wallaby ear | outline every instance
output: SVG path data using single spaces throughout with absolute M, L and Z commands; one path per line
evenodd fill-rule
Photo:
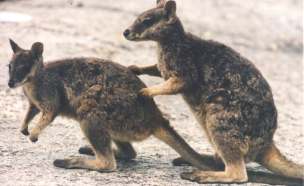
M 164 6 L 164 8 L 168 16 L 174 16 L 176 13 L 176 2 L 171 0 L 169 1 L 167 1 Z
M 31 52 L 34 58 L 38 59 L 38 58 L 42 57 L 43 49 L 43 44 L 40 42 L 35 42 L 32 46 L 31 48 Z
M 13 51 L 15 53 L 21 50 L 21 48 L 11 39 L 9 39 L 10 44 Z
M 156 3 L 157 7 L 158 7 L 164 4 L 165 2 L 165 0 L 157 0 Z

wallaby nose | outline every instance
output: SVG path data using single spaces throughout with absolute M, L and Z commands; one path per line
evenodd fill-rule
M 123 33 L 123 34 L 126 38 L 130 33 L 130 30 L 128 29 L 126 29 Z
M 14 81 L 10 80 L 9 79 L 8 86 L 11 88 L 15 87 L 14 86 Z

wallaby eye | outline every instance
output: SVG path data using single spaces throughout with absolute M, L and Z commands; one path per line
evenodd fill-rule
M 151 18 L 146 18 L 141 22 L 146 26 L 151 26 L 153 23 L 153 19 Z

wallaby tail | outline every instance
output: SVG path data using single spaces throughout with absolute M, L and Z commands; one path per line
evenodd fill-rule
M 162 125 L 154 131 L 154 136 L 164 142 L 172 148 L 178 153 L 182 156 L 182 158 L 194 166 L 198 168 L 206 170 L 210 170 L 212 169 L 212 165 L 208 165 L 211 164 L 200 157 L 202 156 L 199 154 L 191 148 L 177 132 L 170 126 L 168 121 L 165 120 L 164 124 Z
M 287 159 L 284 155 L 282 155 L 278 148 L 273 144 L 262 154 L 260 161 L 258 162 L 264 166 L 264 167 L 277 174 L 282 175 L 287 177 L 304 179 L 304 166 L 302 165 L 297 164 Z
M 260 183 L 272 185 L 280 185 L 297 186 L 303 186 L 303 180 L 299 178 L 292 178 L 283 176 L 276 174 L 259 171 L 255 171 L 249 170 L 247 171 L 248 177 L 248 182 L 255 183 Z
M 304 167 L 303 165 L 299 165 L 286 159 L 286 157 L 280 153 L 280 152 L 277 147 L 273 144 L 269 146 L 269 148 L 264 152 L 263 152 L 258 160 L 258 162 L 266 168 L 276 174 L 265 173 L 263 172 L 248 171 L 249 182 L 265 183 L 270 184 L 280 184 L 296 186 L 303 186 L 304 180 Z

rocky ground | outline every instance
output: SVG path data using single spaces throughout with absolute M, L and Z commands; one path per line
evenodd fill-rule
M 139 13 L 156 5 L 154 0 L 102 0 L 51 0 L 7 0 L 0 2 L 0 14 L 5 11 L 23 13 L 33 17 L 30 21 L 14 23 L 0 21 L 0 161 L 0 184 L 5 185 L 42 185 L 173 185 L 197 185 L 180 179 L 179 173 L 191 170 L 191 167 L 173 167 L 170 161 L 178 155 L 167 146 L 153 138 L 140 143 L 134 143 L 139 155 L 134 161 L 126 163 L 121 162 L 117 172 L 107 174 L 83 170 L 64 170 L 53 167 L 52 160 L 77 154 L 78 147 L 85 142 L 78 126 L 74 121 L 58 118 L 53 123 L 41 136 L 37 144 L 32 144 L 18 131 L 27 107 L 27 102 L 20 89 L 12 90 L 7 89 L 8 70 L 6 66 L 11 56 L 11 52 L 8 42 L 8 38 L 12 38 L 25 48 L 29 48 L 34 41 L 42 41 L 45 45 L 44 57 L 45 61 L 66 57 L 79 56 L 93 56 L 111 59 L 125 65 L 137 64 L 146 65 L 156 63 L 155 44 L 146 42 L 136 43 L 125 40 L 122 35 L 123 30 L 128 27 Z M 303 111 L 302 50 L 302 0 L 265 0 L 261 1 L 221 0 L 177 0 L 178 8 L 178 14 L 187 30 L 201 37 L 217 40 L 231 46 L 253 61 L 262 72 L 272 87 L 279 114 L 279 127 L 275 136 L 275 141 L 284 154 L 294 161 L 303 163 Z M 212 150 L 199 126 L 180 96 L 160 96 L 156 100 L 161 110 L 165 113 L 179 133 L 198 151 L 212 153 Z M 144 76 L 141 78 L 149 85 L 160 83 L 161 79 Z M 249 167 L 253 169 L 261 169 L 256 165 L 251 163 Z

